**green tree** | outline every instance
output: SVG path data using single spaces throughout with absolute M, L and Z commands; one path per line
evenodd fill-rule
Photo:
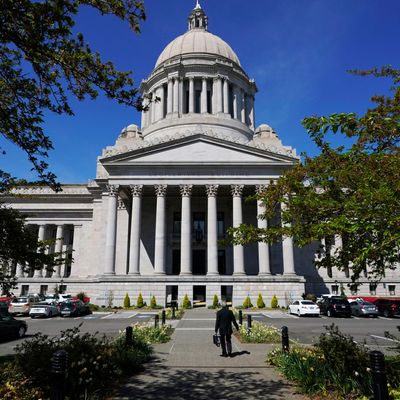
M 257 303 L 257 307 L 260 308 L 265 308 L 265 304 L 262 296 L 261 293 L 258 296 Z
M 86 98 L 95 99 L 100 93 L 125 105 L 142 109 L 142 102 L 130 72 L 119 72 L 110 61 L 103 61 L 99 53 L 92 50 L 82 34 L 74 30 L 75 21 L 80 10 L 84 7 L 91 7 L 103 15 L 113 15 L 129 24 L 133 31 L 140 32 L 139 23 L 145 19 L 144 2 L 137 0 L 66 0 L 48 1 L 26 0 L 1 0 L 0 5 L 0 134 L 7 141 L 12 143 L 25 152 L 33 170 L 37 173 L 39 183 L 51 185 L 55 191 L 62 190 L 54 174 L 48 170 L 47 153 L 53 148 L 52 141 L 43 128 L 46 113 L 73 115 L 73 111 L 70 105 L 70 98 L 81 100 Z M 0 272 L 1 291 L 9 291 L 15 286 L 15 278 L 10 271 L 12 263 L 18 262 L 22 265 L 30 264 L 36 268 L 45 265 L 52 269 L 57 258 L 44 253 L 45 243 L 40 243 L 25 229 L 21 228 L 22 216 L 16 212 L 11 212 L 0 203 Z M 10 189 L 21 182 L 12 177 L 8 172 L 0 169 L 0 195 L 10 195 Z M 12 235 L 17 232 L 18 243 L 12 240 Z M 0 155 L 5 153 L 0 147 Z
M 150 306 L 152 308 L 157 308 L 157 304 L 155 296 L 153 295 L 151 299 Z
M 215 294 L 213 298 L 213 302 L 212 307 L 214 308 L 218 308 L 219 304 L 219 300 L 217 295 Z
M 191 303 L 187 294 L 185 294 L 182 304 L 182 308 L 186 309 L 190 309 L 191 307 Z
M 128 294 L 127 292 L 124 298 L 123 305 L 124 308 L 129 308 L 131 307 L 131 303 L 130 298 Z
M 252 308 L 253 306 L 251 300 L 249 296 L 247 296 L 244 300 L 243 304 L 243 308 L 248 309 L 248 308 Z
M 278 299 L 276 295 L 273 295 L 272 299 L 271 300 L 271 308 L 275 309 L 278 308 Z
M 352 113 L 339 113 L 321 117 L 315 116 L 303 119 L 303 123 L 311 138 L 320 150 L 320 154 L 313 158 L 305 155 L 303 161 L 284 174 L 275 184 L 271 184 L 259 197 L 266 206 L 265 218 L 272 218 L 282 203 L 281 217 L 282 224 L 264 229 L 246 225 L 230 230 L 230 239 L 235 243 L 245 244 L 256 241 L 279 242 L 283 236 L 292 236 L 297 246 L 301 247 L 320 241 L 316 267 L 335 268 L 349 273 L 353 281 L 357 281 L 361 274 L 367 274 L 372 281 L 380 280 L 387 269 L 394 269 L 400 260 L 400 182 L 398 178 L 400 169 L 399 145 L 400 127 L 400 71 L 388 66 L 365 71 L 351 71 L 357 75 L 391 78 L 393 85 L 388 94 L 372 97 L 373 106 L 363 115 Z M 340 134 L 343 138 L 344 146 L 334 147 L 329 143 L 331 136 Z M 334 245 L 334 238 L 341 238 L 342 245 Z
M 144 303 L 143 298 L 141 293 L 139 293 L 136 304 L 137 307 L 140 308 L 144 307 Z

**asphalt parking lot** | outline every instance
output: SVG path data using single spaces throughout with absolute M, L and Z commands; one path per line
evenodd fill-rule
M 377 349 L 389 354 L 396 343 L 385 338 L 385 330 L 399 337 L 400 333 L 397 329 L 400 324 L 400 317 L 384 318 L 385 317 L 372 318 L 355 317 L 349 318 L 329 318 L 325 316 L 315 317 L 300 317 L 288 314 L 279 310 L 262 312 L 251 312 L 253 321 L 258 321 L 281 329 L 283 325 L 288 327 L 290 338 L 302 344 L 309 345 L 314 343 L 320 334 L 326 331 L 325 327 L 333 323 L 337 325 L 341 332 L 351 335 L 357 343 L 366 343 L 371 349 Z M 19 340 L 14 340 L 0 343 L 0 356 L 14 353 L 13 347 L 22 340 L 26 340 L 34 334 L 39 332 L 51 336 L 56 336 L 63 330 L 81 325 L 80 329 L 82 333 L 88 332 L 97 333 L 110 337 L 114 337 L 127 326 L 134 323 L 148 321 L 154 318 L 155 312 L 122 311 L 117 313 L 95 313 L 90 315 L 74 318 L 66 318 L 56 317 L 49 319 L 32 319 L 28 317 L 16 317 L 26 321 L 28 325 L 28 330 L 26 338 Z M 244 322 L 246 322 L 246 311 L 243 311 Z

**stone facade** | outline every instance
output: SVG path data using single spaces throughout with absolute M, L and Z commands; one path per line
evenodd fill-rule
M 14 196 L 7 199 L 9 204 L 27 215 L 27 223 L 37 230 L 39 239 L 57 238 L 53 251 L 65 250 L 69 255 L 65 265 L 47 276 L 40 271 L 22 272 L 21 265 L 15 268 L 20 292 L 52 292 L 57 285 L 69 293 L 85 291 L 95 303 L 121 305 L 127 292 L 134 302 L 140 292 L 148 304 L 153 294 L 161 305 L 171 298 L 181 302 L 185 293 L 194 301 L 211 303 L 215 294 L 238 305 L 249 295 L 254 303 L 260 292 L 268 305 L 274 293 L 282 306 L 305 292 L 318 294 L 339 291 L 349 280 L 345 273 L 334 271 L 316 271 L 312 264 L 317 245 L 302 249 L 295 249 L 292 238 L 283 238 L 282 242 L 270 246 L 264 243 L 242 246 L 226 246 L 220 243 L 227 227 L 247 223 L 265 227 L 270 222 L 279 222 L 279 209 L 275 221 L 266 221 L 257 217 L 264 211 L 262 202 L 245 202 L 244 198 L 262 189 L 299 161 L 294 149 L 283 145 L 275 131 L 265 123 L 255 127 L 255 95 L 258 88 L 242 68 L 238 57 L 226 42 L 208 32 L 208 18 L 198 3 L 188 18 L 189 31 L 172 41 L 161 54 L 152 73 L 140 86 L 148 108 L 142 115 L 141 129 L 134 124 L 124 128 L 113 146 L 106 147 L 97 161 L 97 177 L 86 185 L 64 185 L 61 193 L 55 193 L 45 187 L 22 187 L 14 190 Z M 375 290 L 376 294 L 391 295 L 399 286 L 398 274 L 391 270 Z M 359 294 L 371 294 L 374 290 L 366 283 L 359 288 Z

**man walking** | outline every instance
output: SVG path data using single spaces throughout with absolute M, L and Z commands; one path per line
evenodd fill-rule
M 217 312 L 216 316 L 215 333 L 219 332 L 221 339 L 222 357 L 232 357 L 232 347 L 231 336 L 233 331 L 232 326 L 232 322 L 237 330 L 239 330 L 239 327 L 236 321 L 235 317 L 233 313 L 229 308 L 226 302 L 222 301 L 222 309 Z

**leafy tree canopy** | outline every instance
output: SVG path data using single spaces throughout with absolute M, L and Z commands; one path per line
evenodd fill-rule
M 316 266 L 348 271 L 353 281 L 365 275 L 372 281 L 382 279 L 386 270 L 396 268 L 399 262 L 400 240 L 400 159 L 399 154 L 400 118 L 400 71 L 390 67 L 384 67 L 363 71 L 351 71 L 355 75 L 391 78 L 393 85 L 389 94 L 372 97 L 373 106 L 363 116 L 352 113 L 339 113 L 328 116 L 314 116 L 303 119 L 303 124 L 311 138 L 320 150 L 320 154 L 313 158 L 305 155 L 303 162 L 295 166 L 276 181 L 270 184 L 259 197 L 266 205 L 264 218 L 272 218 L 282 204 L 281 224 L 263 229 L 244 224 L 229 231 L 231 241 L 244 244 L 259 241 L 272 243 L 280 241 L 283 235 L 293 236 L 297 245 L 301 247 L 321 240 Z M 335 148 L 329 141 L 329 135 L 342 135 L 348 144 Z M 341 238 L 342 246 L 334 246 L 334 237 Z

